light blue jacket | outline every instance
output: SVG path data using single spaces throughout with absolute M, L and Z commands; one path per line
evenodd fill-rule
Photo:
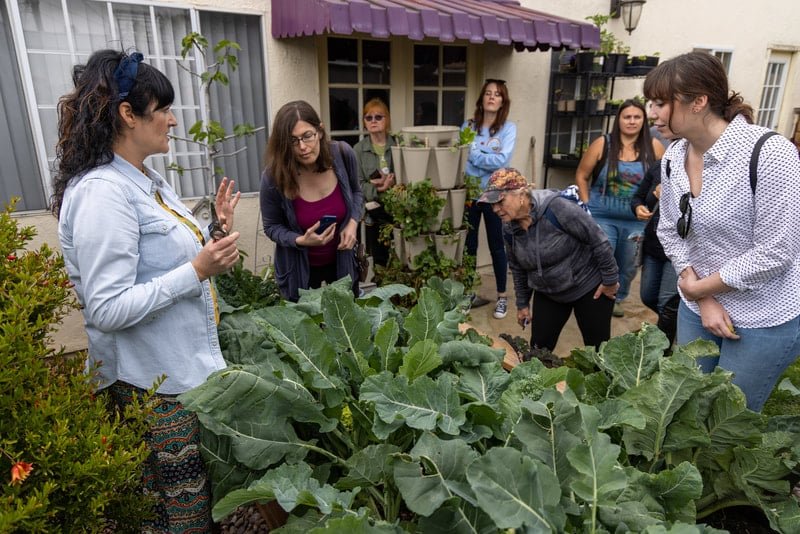
M 503 126 L 494 136 L 489 136 L 489 128 L 481 128 L 471 146 L 466 167 L 466 174 L 479 177 L 481 181 L 481 188 L 485 189 L 492 173 L 497 169 L 509 166 L 515 145 L 517 129 L 516 124 L 507 120 Z M 474 129 L 471 119 L 463 124 L 462 128 L 469 126 Z
M 179 394 L 201 384 L 209 374 L 226 366 L 219 347 L 213 300 L 209 281 L 200 282 L 191 262 L 203 246 L 194 232 L 156 202 L 155 194 L 157 190 L 166 204 L 195 226 L 199 224 L 165 180 L 154 169 L 146 168 L 149 178 L 116 154 L 112 162 L 98 167 L 71 182 L 65 193 L 60 213 L 58 232 L 68 272 L 82 307 L 89 344 L 88 367 L 100 362 L 100 389 L 118 380 L 148 389 L 159 376 L 166 374 L 167 378 L 158 391 L 164 394 Z

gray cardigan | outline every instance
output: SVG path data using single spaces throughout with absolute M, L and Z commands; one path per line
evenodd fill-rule
M 601 284 L 612 285 L 618 281 L 618 270 L 612 249 L 606 235 L 590 215 L 574 202 L 561 196 L 554 190 L 533 190 L 531 194 L 531 224 L 526 231 L 515 220 L 503 226 L 508 260 L 514 282 L 517 309 L 528 308 L 534 291 L 540 291 L 556 301 L 564 303 L 573 302 Z M 548 207 L 564 230 L 560 229 L 545 216 L 545 211 Z
M 292 201 L 283 195 L 275 185 L 267 169 L 262 174 L 260 196 L 260 202 L 264 232 L 275 244 L 275 277 L 283 298 L 293 301 L 299 300 L 299 288 L 308 289 L 310 270 L 306 248 L 296 244 L 296 238 L 304 233 L 298 223 Z M 345 220 L 354 219 L 360 222 L 363 212 L 363 195 L 360 187 L 354 150 L 346 143 L 333 141 L 330 146 L 333 157 L 333 169 L 338 181 L 347 209 Z M 356 288 L 358 281 L 358 268 L 355 255 L 355 249 L 336 251 L 337 279 L 349 275 Z

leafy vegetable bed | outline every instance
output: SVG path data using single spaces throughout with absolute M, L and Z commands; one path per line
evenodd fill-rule
M 669 359 L 662 357 L 668 341 L 656 327 L 645 324 L 639 332 L 612 339 L 597 352 L 589 347 L 572 351 L 577 368 L 545 368 L 538 360 L 518 365 L 510 374 L 501 369 L 501 353 L 458 331 L 466 303 L 460 283 L 433 278 L 421 290 L 411 311 L 394 306 L 391 301 L 414 290 L 404 286 L 384 286 L 354 303 L 347 282 L 305 293 L 297 303 L 226 314 L 220 326 L 220 338 L 230 367 L 212 375 L 206 383 L 180 397 L 204 425 L 203 448 L 214 482 L 216 520 L 253 501 L 276 500 L 291 516 L 280 532 L 496 532 L 500 529 L 518 529 L 522 532 L 720 532 L 695 522 L 726 506 L 747 505 L 761 508 L 776 531 L 800 532 L 800 506 L 790 495 L 790 479 L 795 480 L 800 450 L 797 417 L 765 417 L 747 410 L 741 391 L 730 383 L 730 374 L 720 370 L 703 376 L 692 358 L 716 352 L 715 345 L 700 341 L 678 348 Z

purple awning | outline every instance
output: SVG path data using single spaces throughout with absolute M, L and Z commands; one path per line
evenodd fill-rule
M 272 36 L 282 38 L 327 34 L 348 35 L 357 33 L 379 38 L 402 36 L 415 40 L 435 38 L 443 42 L 465 40 L 474 43 L 489 41 L 505 45 L 513 45 L 518 50 L 542 50 L 566 48 L 576 49 L 580 48 L 595 49 L 599 47 L 599 29 L 590 23 L 576 21 L 524 8 L 516 0 L 383 0 L 272 0 Z

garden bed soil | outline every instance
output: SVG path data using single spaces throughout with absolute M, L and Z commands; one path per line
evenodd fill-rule
M 725 530 L 732 534 L 773 534 L 776 532 L 769 526 L 769 522 L 761 511 L 756 508 L 745 506 L 737 506 L 723 509 L 704 518 L 702 522 L 715 528 Z

